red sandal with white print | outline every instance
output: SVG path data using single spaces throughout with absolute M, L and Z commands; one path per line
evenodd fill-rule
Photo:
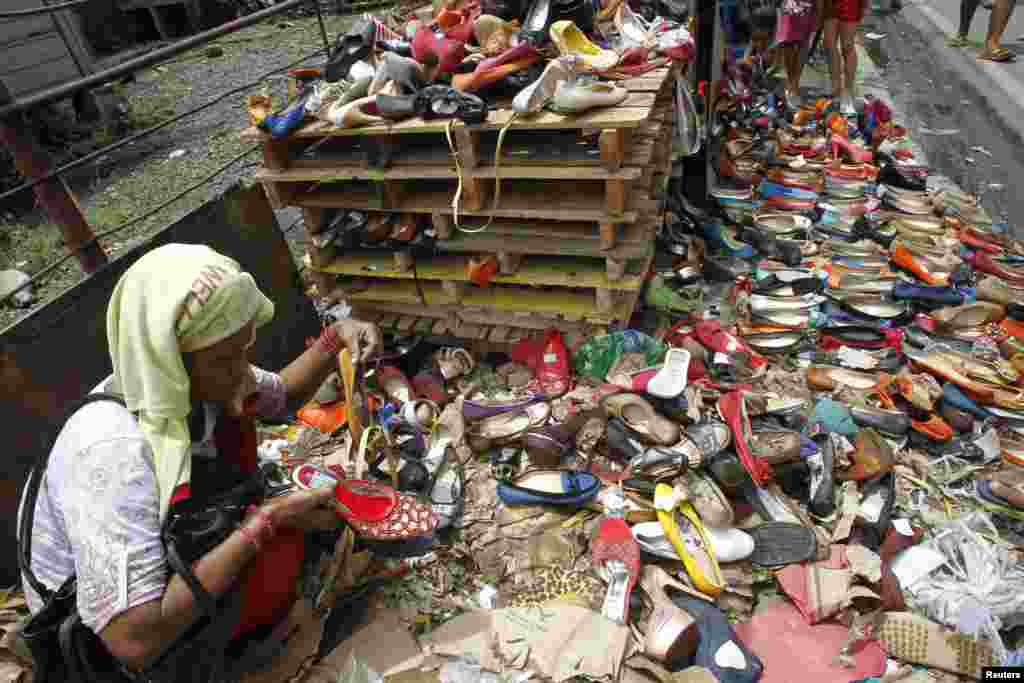
M 334 487 L 336 511 L 353 529 L 357 534 L 368 539 L 382 541 L 404 540 L 432 534 L 438 524 L 438 519 L 430 506 L 419 502 L 413 497 L 399 494 L 391 487 L 380 483 L 362 480 L 346 480 L 329 471 L 307 463 L 293 469 L 292 478 L 298 487 L 306 490 L 324 487 Z

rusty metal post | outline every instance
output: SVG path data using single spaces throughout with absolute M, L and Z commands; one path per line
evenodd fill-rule
M 33 192 L 51 220 L 61 228 L 66 247 L 75 253 L 84 272 L 90 274 L 109 262 L 107 256 L 95 238 L 91 228 L 87 222 L 78 203 L 62 177 L 57 177 L 33 186 Z M 38 146 L 33 132 L 19 113 L 0 121 L 0 141 L 7 146 L 14 160 L 15 168 L 27 180 L 34 180 L 44 176 L 52 169 L 47 154 Z M 9 101 L 9 95 L 5 87 L 0 83 L 0 105 Z

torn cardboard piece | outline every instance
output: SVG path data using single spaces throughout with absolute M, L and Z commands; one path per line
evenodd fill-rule
M 351 637 L 342 642 L 313 669 L 308 683 L 335 683 L 340 672 L 350 670 L 353 657 L 361 665 L 382 677 L 389 676 L 419 668 L 424 660 L 421 649 L 401 619 L 399 610 L 383 609 L 371 612 L 371 621 L 357 630 Z
M 553 603 L 545 605 L 523 608 L 509 608 L 485 612 L 473 612 L 461 615 L 425 638 L 430 653 L 467 659 L 478 662 L 482 668 L 492 671 L 501 671 L 508 668 L 529 669 L 558 683 L 580 675 L 593 678 L 618 677 L 630 636 L 628 627 L 612 623 L 595 611 L 572 604 Z

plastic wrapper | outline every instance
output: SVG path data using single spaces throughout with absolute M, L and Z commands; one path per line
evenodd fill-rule
M 577 348 L 573 354 L 573 362 L 577 374 L 602 382 L 617 359 L 624 353 L 644 353 L 649 366 L 654 366 L 660 363 L 667 349 L 663 343 L 641 332 L 634 330 L 624 330 L 601 336 L 590 338 Z
M 946 560 L 943 564 L 908 586 L 904 586 L 911 607 L 932 619 L 966 634 L 990 638 L 997 657 L 1005 661 L 1010 657 L 998 632 L 1024 623 L 1024 566 L 1017 562 L 1008 545 L 1000 541 L 998 531 L 987 514 L 974 511 L 940 528 L 933 539 L 924 544 L 926 548 L 942 556 Z

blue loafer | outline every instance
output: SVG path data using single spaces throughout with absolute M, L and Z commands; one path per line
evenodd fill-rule
M 781 184 L 768 181 L 762 181 L 758 188 L 758 192 L 762 198 L 781 197 L 794 199 L 817 200 L 819 197 L 818 193 L 812 191 L 789 187 Z
M 947 287 L 936 287 L 920 286 L 907 282 L 900 282 L 894 286 L 892 293 L 893 299 L 897 300 L 918 301 L 942 305 L 955 306 L 963 304 L 965 298 L 963 294 L 955 289 Z
M 970 414 L 976 418 L 984 420 L 993 417 L 993 413 L 978 404 L 963 393 L 958 386 L 950 382 L 946 382 L 943 387 L 943 391 L 942 400 L 950 405 Z
M 301 126 L 306 116 L 305 103 L 305 97 L 299 101 L 293 104 L 291 108 L 282 113 L 276 114 L 270 114 L 266 116 L 260 126 L 269 132 L 272 138 L 277 139 L 287 138 L 291 133 Z
M 497 488 L 497 493 L 500 500 L 506 504 L 515 506 L 532 505 L 554 505 L 581 506 L 595 497 L 601 487 L 601 482 L 596 476 L 588 472 L 580 471 L 548 470 L 535 470 L 517 478 L 511 482 L 500 483 Z

